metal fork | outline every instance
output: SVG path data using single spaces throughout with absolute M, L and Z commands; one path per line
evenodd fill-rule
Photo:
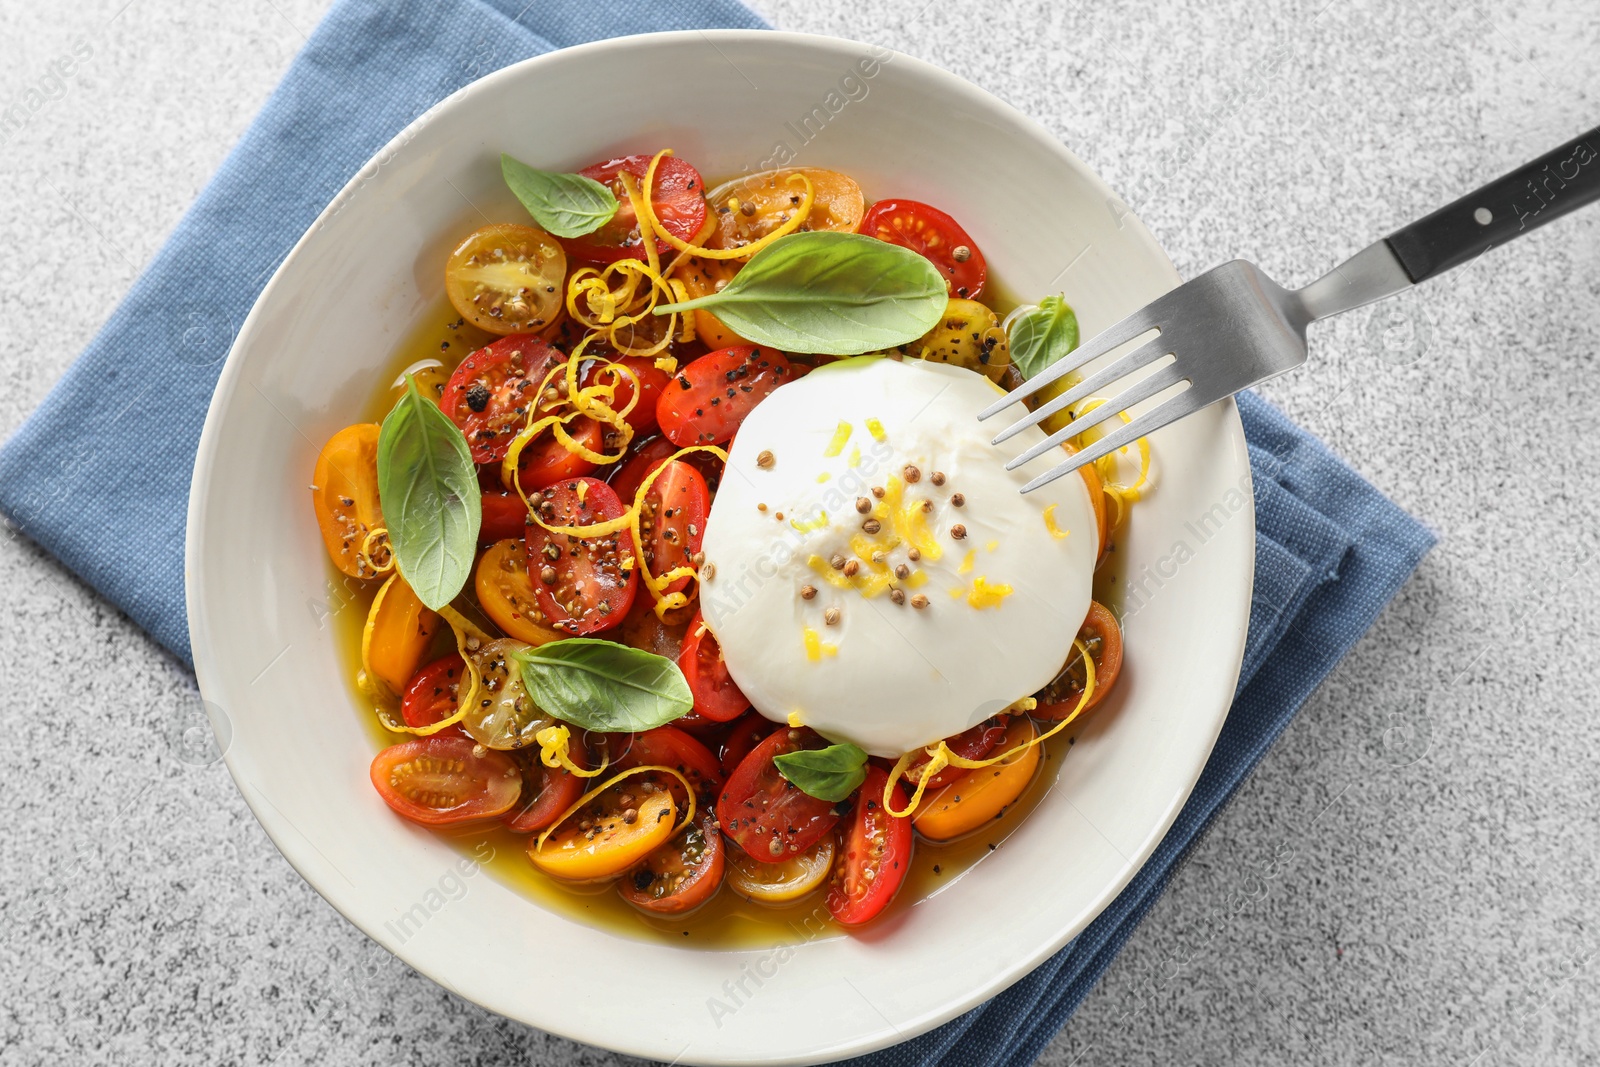
M 1056 448 L 1071 438 L 1176 386 L 1181 390 L 1023 486 L 1024 494 L 1132 443 L 1171 422 L 1302 364 L 1307 359 L 1306 328 L 1311 322 L 1378 301 L 1442 273 L 1600 197 L 1600 128 L 1596 128 L 1513 172 L 1374 243 L 1302 289 L 1286 290 L 1245 260 L 1227 262 L 1174 289 L 1107 329 L 979 414 L 983 421 L 1153 329 L 1160 334 L 1091 374 L 994 437 L 997 444 L 1154 363 L 1172 358 L 1104 403 L 1084 413 L 1007 464 L 1011 470 Z

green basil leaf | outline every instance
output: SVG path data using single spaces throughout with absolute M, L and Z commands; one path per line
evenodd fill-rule
M 377 452 L 377 472 L 380 501 L 399 571 L 423 603 L 434 610 L 449 603 L 461 590 L 472 570 L 481 522 L 481 492 L 467 442 L 461 430 L 434 403 L 421 395 L 413 378 L 408 375 L 406 391 L 382 423 Z
M 606 732 L 637 732 L 661 726 L 678 718 L 693 708 L 693 697 L 683 673 L 674 662 L 659 655 L 609 641 L 586 638 L 569 638 L 522 650 L 514 654 L 526 689 L 540 708 L 559 719 L 585 729 Z
M 592 233 L 611 220 L 619 209 L 619 202 L 610 189 L 597 181 L 577 174 L 549 172 L 533 168 L 502 153 L 502 175 L 508 187 L 543 229 L 557 237 L 572 238 Z
M 1011 360 L 1025 379 L 1031 378 L 1074 350 L 1079 344 L 1079 326 L 1074 312 L 1061 295 L 1042 299 L 1038 306 L 1018 316 L 1010 327 L 1009 336 Z
M 867 753 L 856 745 L 847 742 L 830 745 L 821 749 L 798 750 L 774 757 L 774 763 L 782 776 L 808 795 L 832 803 L 844 800 L 860 786 L 866 777 Z
M 939 322 L 948 302 L 946 283 L 936 267 L 925 258 L 902 247 L 862 235 L 827 231 L 789 234 L 756 254 L 721 291 L 690 301 L 655 307 L 655 315 L 704 308 L 735 333 L 755 343 L 791 352 L 838 355 L 858 355 L 906 344 L 923 336 Z

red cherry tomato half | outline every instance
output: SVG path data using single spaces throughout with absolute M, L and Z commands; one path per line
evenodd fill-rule
M 464 660 L 458 653 L 452 653 L 422 667 L 413 678 L 402 695 L 401 716 L 406 725 L 413 727 L 427 726 L 453 715 L 457 709 L 459 683 L 465 672 Z M 432 736 L 452 735 L 467 736 L 458 723 Z
M 635 549 L 629 529 L 602 536 L 581 536 L 553 533 L 536 524 L 527 528 L 528 569 L 538 606 L 552 626 L 571 635 L 595 633 L 624 623 L 637 587 L 637 569 L 623 566 Z M 548 525 L 559 527 L 586 526 L 621 517 L 625 510 L 612 488 L 593 478 L 576 478 L 553 485 L 542 492 L 535 504 L 538 516 Z
M 616 215 L 597 231 L 579 238 L 560 240 L 570 255 L 584 260 L 607 263 L 626 258 L 644 260 L 646 256 L 635 213 L 622 184 L 620 173 L 630 173 L 641 193 L 652 155 L 634 155 L 593 165 L 578 173 L 609 187 L 620 203 Z M 670 234 L 685 242 L 696 236 L 704 225 L 707 214 L 703 179 L 694 167 L 678 157 L 664 157 L 657 169 L 651 197 L 652 209 L 661 226 Z M 657 238 L 658 250 L 665 255 L 672 251 L 669 244 Z
M 484 491 L 482 495 L 482 519 L 478 543 L 485 545 L 492 544 L 498 541 L 522 538 L 526 531 L 527 508 L 520 496 L 514 492 L 498 489 Z
M 618 770 L 647 765 L 658 765 L 670 767 L 685 775 L 695 789 L 697 798 L 703 806 L 712 803 L 723 780 L 722 766 L 705 745 L 680 729 L 667 725 L 636 734 L 622 735 L 613 742 L 614 762 Z
M 729 776 L 742 760 L 766 737 L 778 729 L 778 725 L 751 709 L 735 720 L 722 744 L 720 758 L 724 774 Z
M 544 488 L 564 479 L 585 475 L 594 470 L 596 465 L 585 457 L 566 448 L 549 428 L 524 446 L 518 458 L 518 481 L 525 493 Z M 593 452 L 605 452 L 603 426 L 586 416 L 580 416 L 564 427 L 571 437 Z
M 751 704 L 728 673 L 717 638 L 704 624 L 698 610 L 690 622 L 685 634 L 678 662 L 694 696 L 694 711 L 704 718 L 716 722 L 727 722 L 739 716 Z
M 652 576 L 659 577 L 677 568 L 689 566 L 691 558 L 700 551 L 710 504 L 710 493 L 703 476 L 689 463 L 671 460 L 659 471 L 647 492 L 640 515 L 640 528 L 645 562 Z M 689 585 L 690 577 L 677 578 L 664 588 L 665 592 L 680 592 Z
M 622 412 L 634 397 L 635 389 L 633 381 L 614 367 L 619 365 L 635 376 L 640 387 L 640 396 L 625 418 L 636 437 L 653 432 L 657 426 L 656 405 L 660 394 L 672 377 L 656 366 L 654 358 L 626 356 L 612 358 L 610 363 L 598 361 L 586 365 L 580 384 L 584 389 L 597 384 L 614 384 L 615 392 L 610 405 L 615 411 Z
M 878 767 L 869 767 L 866 778 L 855 796 L 855 805 L 826 902 L 833 919 L 850 927 L 865 923 L 883 911 L 893 899 L 908 872 L 913 846 L 913 828 L 911 818 L 891 816 L 882 804 L 887 775 Z M 902 809 L 907 802 L 902 783 L 895 785 L 895 806 Z
M 915 251 L 934 264 L 945 278 L 950 295 L 961 298 L 976 298 L 983 290 L 987 274 L 984 256 L 963 228 L 950 215 L 923 203 L 902 198 L 877 202 L 862 218 L 859 232 Z M 961 251 L 966 248 L 965 259 Z
M 636 440 L 631 447 L 629 456 L 617 464 L 608 481 L 625 505 L 631 504 L 645 478 L 677 451 L 678 447 L 664 437 L 657 436 L 642 440 Z
M 468 355 L 451 376 L 440 399 L 441 410 L 464 431 L 475 463 L 493 463 L 504 458 L 514 437 L 526 423 L 528 406 L 536 401 L 538 388 L 552 368 L 567 358 L 534 334 L 515 334 L 500 339 Z
M 713 814 L 706 812 L 664 844 L 656 848 L 647 858 L 619 881 L 619 891 L 624 900 L 645 912 L 662 915 L 681 915 L 693 910 L 711 898 L 720 886 L 725 872 L 725 848 Z
M 744 345 L 714 351 L 691 362 L 678 373 L 658 399 L 657 416 L 663 435 L 681 447 L 730 441 L 744 419 L 757 404 L 779 386 L 796 377 L 789 361 L 776 350 Z
M 514 757 L 521 766 L 523 778 L 523 789 L 517 803 L 501 816 L 502 824 L 515 833 L 532 833 L 547 828 L 580 798 L 591 781 L 575 775 L 563 767 L 549 768 L 541 762 L 538 753 L 523 752 Z M 587 768 L 591 765 L 583 745 L 575 739 L 569 748 L 569 757 L 578 767 Z
M 770 863 L 782 862 L 807 850 L 838 823 L 839 815 L 833 804 L 810 796 L 782 777 L 773 760 L 776 756 L 803 748 L 823 748 L 829 743 L 808 728 L 781 728 L 757 745 L 735 769 L 718 799 L 717 816 L 724 831 L 754 860 Z
M 472 739 L 449 734 L 418 738 L 389 747 L 378 754 L 371 764 L 370 778 L 382 799 L 397 813 L 422 825 L 443 826 L 495 817 L 511 808 L 519 796 L 523 779 L 515 763 L 503 752 L 479 748 Z
M 976 760 L 988 757 L 1006 738 L 1007 722 L 999 717 L 993 717 L 965 731 L 947 739 L 945 743 L 954 754 L 966 759 Z M 965 773 L 961 767 L 948 766 L 930 778 L 927 788 L 933 790 L 940 788 Z M 914 783 L 918 781 L 921 771 L 928 761 L 927 755 L 923 752 L 907 766 L 906 777 Z
M 1115 685 L 1120 675 L 1123 658 L 1123 645 L 1120 627 L 1114 614 L 1099 602 L 1093 602 L 1077 637 L 1089 651 L 1095 668 L 1095 687 L 1084 708 L 1085 713 L 1101 701 Z M 1036 719 L 1061 720 L 1074 712 L 1081 698 L 1087 677 L 1082 658 L 1075 645 L 1069 652 L 1067 662 L 1055 679 L 1035 695 L 1038 705 L 1032 713 Z

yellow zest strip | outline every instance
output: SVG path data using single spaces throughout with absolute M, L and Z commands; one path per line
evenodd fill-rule
M 930 759 L 923 769 L 914 792 L 904 810 L 896 810 L 894 806 L 894 788 L 917 754 L 913 752 L 902 755 L 896 763 L 885 784 L 883 798 L 884 809 L 893 817 L 909 817 L 916 811 L 922 800 L 928 782 L 946 767 L 951 766 L 966 770 L 978 769 L 1020 757 L 1028 748 L 1039 745 L 1071 724 L 1086 707 L 1094 691 L 1096 683 L 1094 663 L 1088 650 L 1081 640 L 1074 639 L 1074 648 L 1082 655 L 1085 668 L 1085 686 L 1079 701 L 1072 712 L 1050 729 L 1037 735 L 1029 741 L 997 755 L 979 760 L 966 759 L 952 752 L 944 740 L 926 749 Z M 1032 711 L 1036 705 L 1031 697 L 1012 706 L 1019 711 Z
M 687 605 L 690 599 L 686 591 L 665 592 L 666 587 L 685 577 L 698 579 L 698 571 L 693 567 L 679 567 L 659 576 L 652 575 L 645 560 L 640 521 L 644 502 L 657 477 L 672 461 L 697 452 L 709 453 L 726 464 L 727 454 L 722 448 L 710 445 L 683 447 L 661 462 L 641 483 L 633 500 L 623 518 L 627 520 L 634 540 L 635 554 L 644 587 L 655 602 L 654 609 L 658 619 L 663 619 L 669 610 Z
M 886 441 L 886 433 L 882 424 L 877 418 L 869 418 L 865 420 L 865 424 L 869 432 L 874 439 L 880 442 Z
M 980 610 L 1000 606 L 1005 597 L 1011 595 L 1014 591 L 1012 585 L 990 583 L 985 576 L 980 575 L 974 580 L 972 589 L 967 598 L 969 604 L 974 608 Z
M 855 468 L 859 466 L 861 458 L 860 450 L 858 446 L 852 445 L 851 450 L 847 458 L 847 465 L 851 468 Z
M 967 553 L 962 562 L 958 568 L 958 575 L 966 575 L 975 569 L 975 564 L 977 552 L 976 549 L 970 549 Z
M 586 778 L 595 777 L 603 773 L 609 764 L 609 758 L 604 759 L 599 767 L 592 769 L 581 768 L 570 759 L 570 730 L 566 725 L 560 724 L 544 728 L 536 733 L 535 740 L 541 746 L 540 758 L 543 765 L 552 769 L 563 768 L 576 776 Z
M 569 807 L 569 808 L 536 838 L 535 851 L 541 851 L 549 837 L 564 822 L 597 796 L 613 785 L 631 776 L 647 772 L 659 772 L 669 774 L 676 778 L 683 784 L 688 797 L 687 812 L 683 819 L 675 826 L 669 838 L 674 836 L 692 821 L 696 810 L 696 801 L 694 789 L 685 776 L 677 770 L 663 765 L 644 765 L 623 770 L 587 792 Z
M 1148 480 L 1151 463 L 1151 454 L 1147 439 L 1142 437 L 1137 441 L 1095 461 L 1094 465 L 1101 478 L 1106 496 L 1116 509 L 1108 522 L 1108 529 L 1116 530 L 1125 519 L 1132 504 L 1141 499 Z M 1118 472 L 1116 455 L 1127 452 L 1128 447 L 1138 447 L 1139 467 L 1137 477 L 1131 485 L 1118 484 L 1114 480 Z M 1104 398 L 1090 397 L 1080 401 L 1067 410 L 1074 420 L 1094 410 L 1106 402 Z M 1086 434 L 1099 432 L 1100 427 L 1092 427 L 1072 440 L 1075 450 L 1080 450 L 1100 437 L 1088 438 Z M 1132 422 L 1128 412 L 1118 412 L 1124 424 Z
M 382 577 L 393 572 L 396 566 L 396 560 L 392 545 L 387 543 L 388 535 L 387 528 L 380 526 L 369 531 L 360 544 L 357 554 L 359 558 L 364 558 L 371 572 L 371 577 Z M 385 543 L 387 562 L 381 565 L 376 564 L 373 559 L 373 547 L 381 538 Z
M 838 649 L 836 644 L 822 642 L 817 631 L 810 627 L 804 627 L 803 632 L 803 641 L 808 660 L 812 662 L 819 662 L 825 656 L 836 656 Z
M 790 525 L 796 530 L 803 533 L 809 532 L 823 528 L 828 524 L 828 516 L 826 510 L 820 510 L 814 518 L 804 520 L 798 519 L 790 520 Z
M 798 230 L 809 216 L 815 201 L 815 190 L 810 180 L 802 172 L 795 172 L 787 177 L 788 182 L 798 182 L 804 187 L 802 200 L 788 221 L 761 239 L 737 249 L 708 249 L 695 246 L 683 241 L 661 227 L 654 213 L 652 197 L 646 196 L 634 206 L 641 223 L 641 235 L 645 221 L 666 244 L 682 253 L 692 254 L 700 258 L 719 260 L 744 259 L 754 255 L 780 238 Z M 653 191 L 656 171 L 662 158 L 673 154 L 671 149 L 664 149 L 653 158 L 645 177 L 645 190 Z M 624 172 L 621 176 L 626 187 L 631 177 Z M 646 241 L 647 252 L 653 249 L 653 243 Z
M 1066 538 L 1070 532 L 1061 529 L 1055 519 L 1056 504 L 1050 504 L 1043 512 L 1043 520 L 1046 528 L 1051 537 L 1058 540 Z
M 837 457 L 842 451 L 844 446 L 848 441 L 852 433 L 853 428 L 851 424 L 840 420 L 829 443 L 823 455 L 828 458 Z
M 476 704 L 481 684 L 481 673 L 467 646 L 468 640 L 474 638 L 486 644 L 491 638 L 447 604 L 437 612 L 451 627 L 456 639 L 457 649 L 466 667 L 468 682 L 464 689 L 458 684 L 458 700 L 456 710 L 449 716 L 434 723 L 419 727 L 411 727 L 401 722 L 385 723 L 386 728 L 419 736 L 430 736 L 459 722 L 469 708 Z M 389 581 L 397 580 L 397 575 Z

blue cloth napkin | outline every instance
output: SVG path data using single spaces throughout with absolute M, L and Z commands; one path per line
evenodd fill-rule
M 0 510 L 187 664 L 190 660 L 182 573 L 185 511 L 193 460 L 206 408 L 234 333 L 283 255 L 357 169 L 413 118 L 446 94 L 503 65 L 556 48 L 628 32 L 719 27 L 761 28 L 764 23 L 733 0 L 338 0 L 275 93 L 106 326 L 0 454 Z M 1239 398 L 1255 477 L 1258 543 L 1254 600 L 1244 669 L 1234 707 L 1197 789 L 1157 852 L 1116 901 L 1072 944 L 997 998 L 935 1031 L 860 1061 L 873 1067 L 909 1067 L 945 1063 L 990 1067 L 1028 1064 L 1068 1018 L 1166 885 L 1176 865 L 1314 688 L 1361 635 L 1433 543 L 1430 534 L 1264 401 L 1249 394 Z

